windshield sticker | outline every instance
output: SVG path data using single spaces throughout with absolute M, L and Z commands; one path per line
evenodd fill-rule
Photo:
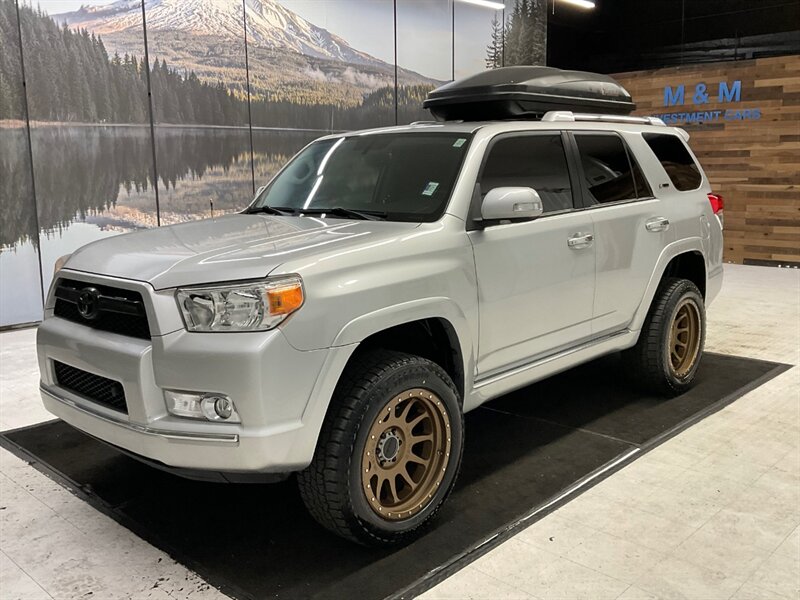
M 438 188 L 439 184 L 438 182 L 429 182 L 426 186 L 422 193 L 422 195 L 427 196 L 432 196 L 436 190 Z
M 454 142 L 453 147 L 458 148 L 459 148 L 464 145 L 465 141 L 466 143 L 466 138 L 459 138 Z

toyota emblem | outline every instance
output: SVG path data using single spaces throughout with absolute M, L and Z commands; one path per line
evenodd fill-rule
M 95 287 L 87 287 L 82 289 L 79 295 L 77 303 L 77 309 L 83 318 L 90 320 L 95 318 L 98 313 L 98 309 L 100 292 Z

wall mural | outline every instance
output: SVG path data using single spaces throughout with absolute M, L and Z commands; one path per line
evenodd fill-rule
M 93 240 L 129 231 L 241 210 L 264 183 L 299 149 L 324 133 L 431 119 L 420 106 L 428 91 L 441 83 L 491 66 L 487 58 L 501 31 L 510 34 L 518 10 L 494 11 L 451 0 L 152 0 L 137 0 L 0 0 L 0 214 L 3 220 L 0 235 L 0 327 L 41 319 L 41 297 L 51 283 L 54 260 Z M 541 0 L 515 0 L 527 12 Z M 28 91 L 22 87 L 23 59 Z M 31 127 L 26 128 L 25 100 Z M 505 46 L 512 38 L 500 34 Z

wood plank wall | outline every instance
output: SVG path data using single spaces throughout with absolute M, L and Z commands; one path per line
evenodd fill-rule
M 634 114 L 645 115 L 679 112 L 761 109 L 760 119 L 739 121 L 720 119 L 700 124 L 680 125 L 691 134 L 690 144 L 708 175 L 713 189 L 725 197 L 725 261 L 748 264 L 800 266 L 800 55 L 666 68 L 613 75 L 629 90 L 638 106 Z M 725 80 L 730 87 L 736 79 L 741 81 L 741 102 L 718 103 L 718 83 Z M 664 86 L 675 86 L 685 84 L 685 104 L 681 106 L 664 106 Z M 709 94 L 709 102 L 696 107 L 692 101 L 697 83 L 706 83 Z

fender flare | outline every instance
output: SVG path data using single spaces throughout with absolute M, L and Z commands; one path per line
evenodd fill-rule
M 310 461 L 315 449 L 319 433 L 330 406 L 331 398 L 342 373 L 361 342 L 368 337 L 391 327 L 424 319 L 436 318 L 446 320 L 450 325 L 459 343 L 463 366 L 465 396 L 471 388 L 474 377 L 474 348 L 468 320 L 459 306 L 447 297 L 432 297 L 407 302 L 386 307 L 361 316 L 347 323 L 337 335 L 314 385 L 301 419 L 306 432 L 299 441 L 297 451 Z
M 442 319 L 449 323 L 457 340 L 461 357 L 464 377 L 464 389 L 468 390 L 474 373 L 475 347 L 467 318 L 460 306 L 448 297 L 427 297 L 385 307 L 360 316 L 346 324 L 337 335 L 333 343 L 334 347 L 360 343 L 370 336 L 395 326 L 426 319 Z
M 706 263 L 705 274 L 707 284 L 708 278 L 708 267 L 703 248 L 701 237 L 691 237 L 672 242 L 663 249 L 658 259 L 639 306 L 628 328 L 633 331 L 639 331 L 642 327 L 656 292 L 667 267 L 672 260 L 679 255 L 694 252 L 700 253 Z

